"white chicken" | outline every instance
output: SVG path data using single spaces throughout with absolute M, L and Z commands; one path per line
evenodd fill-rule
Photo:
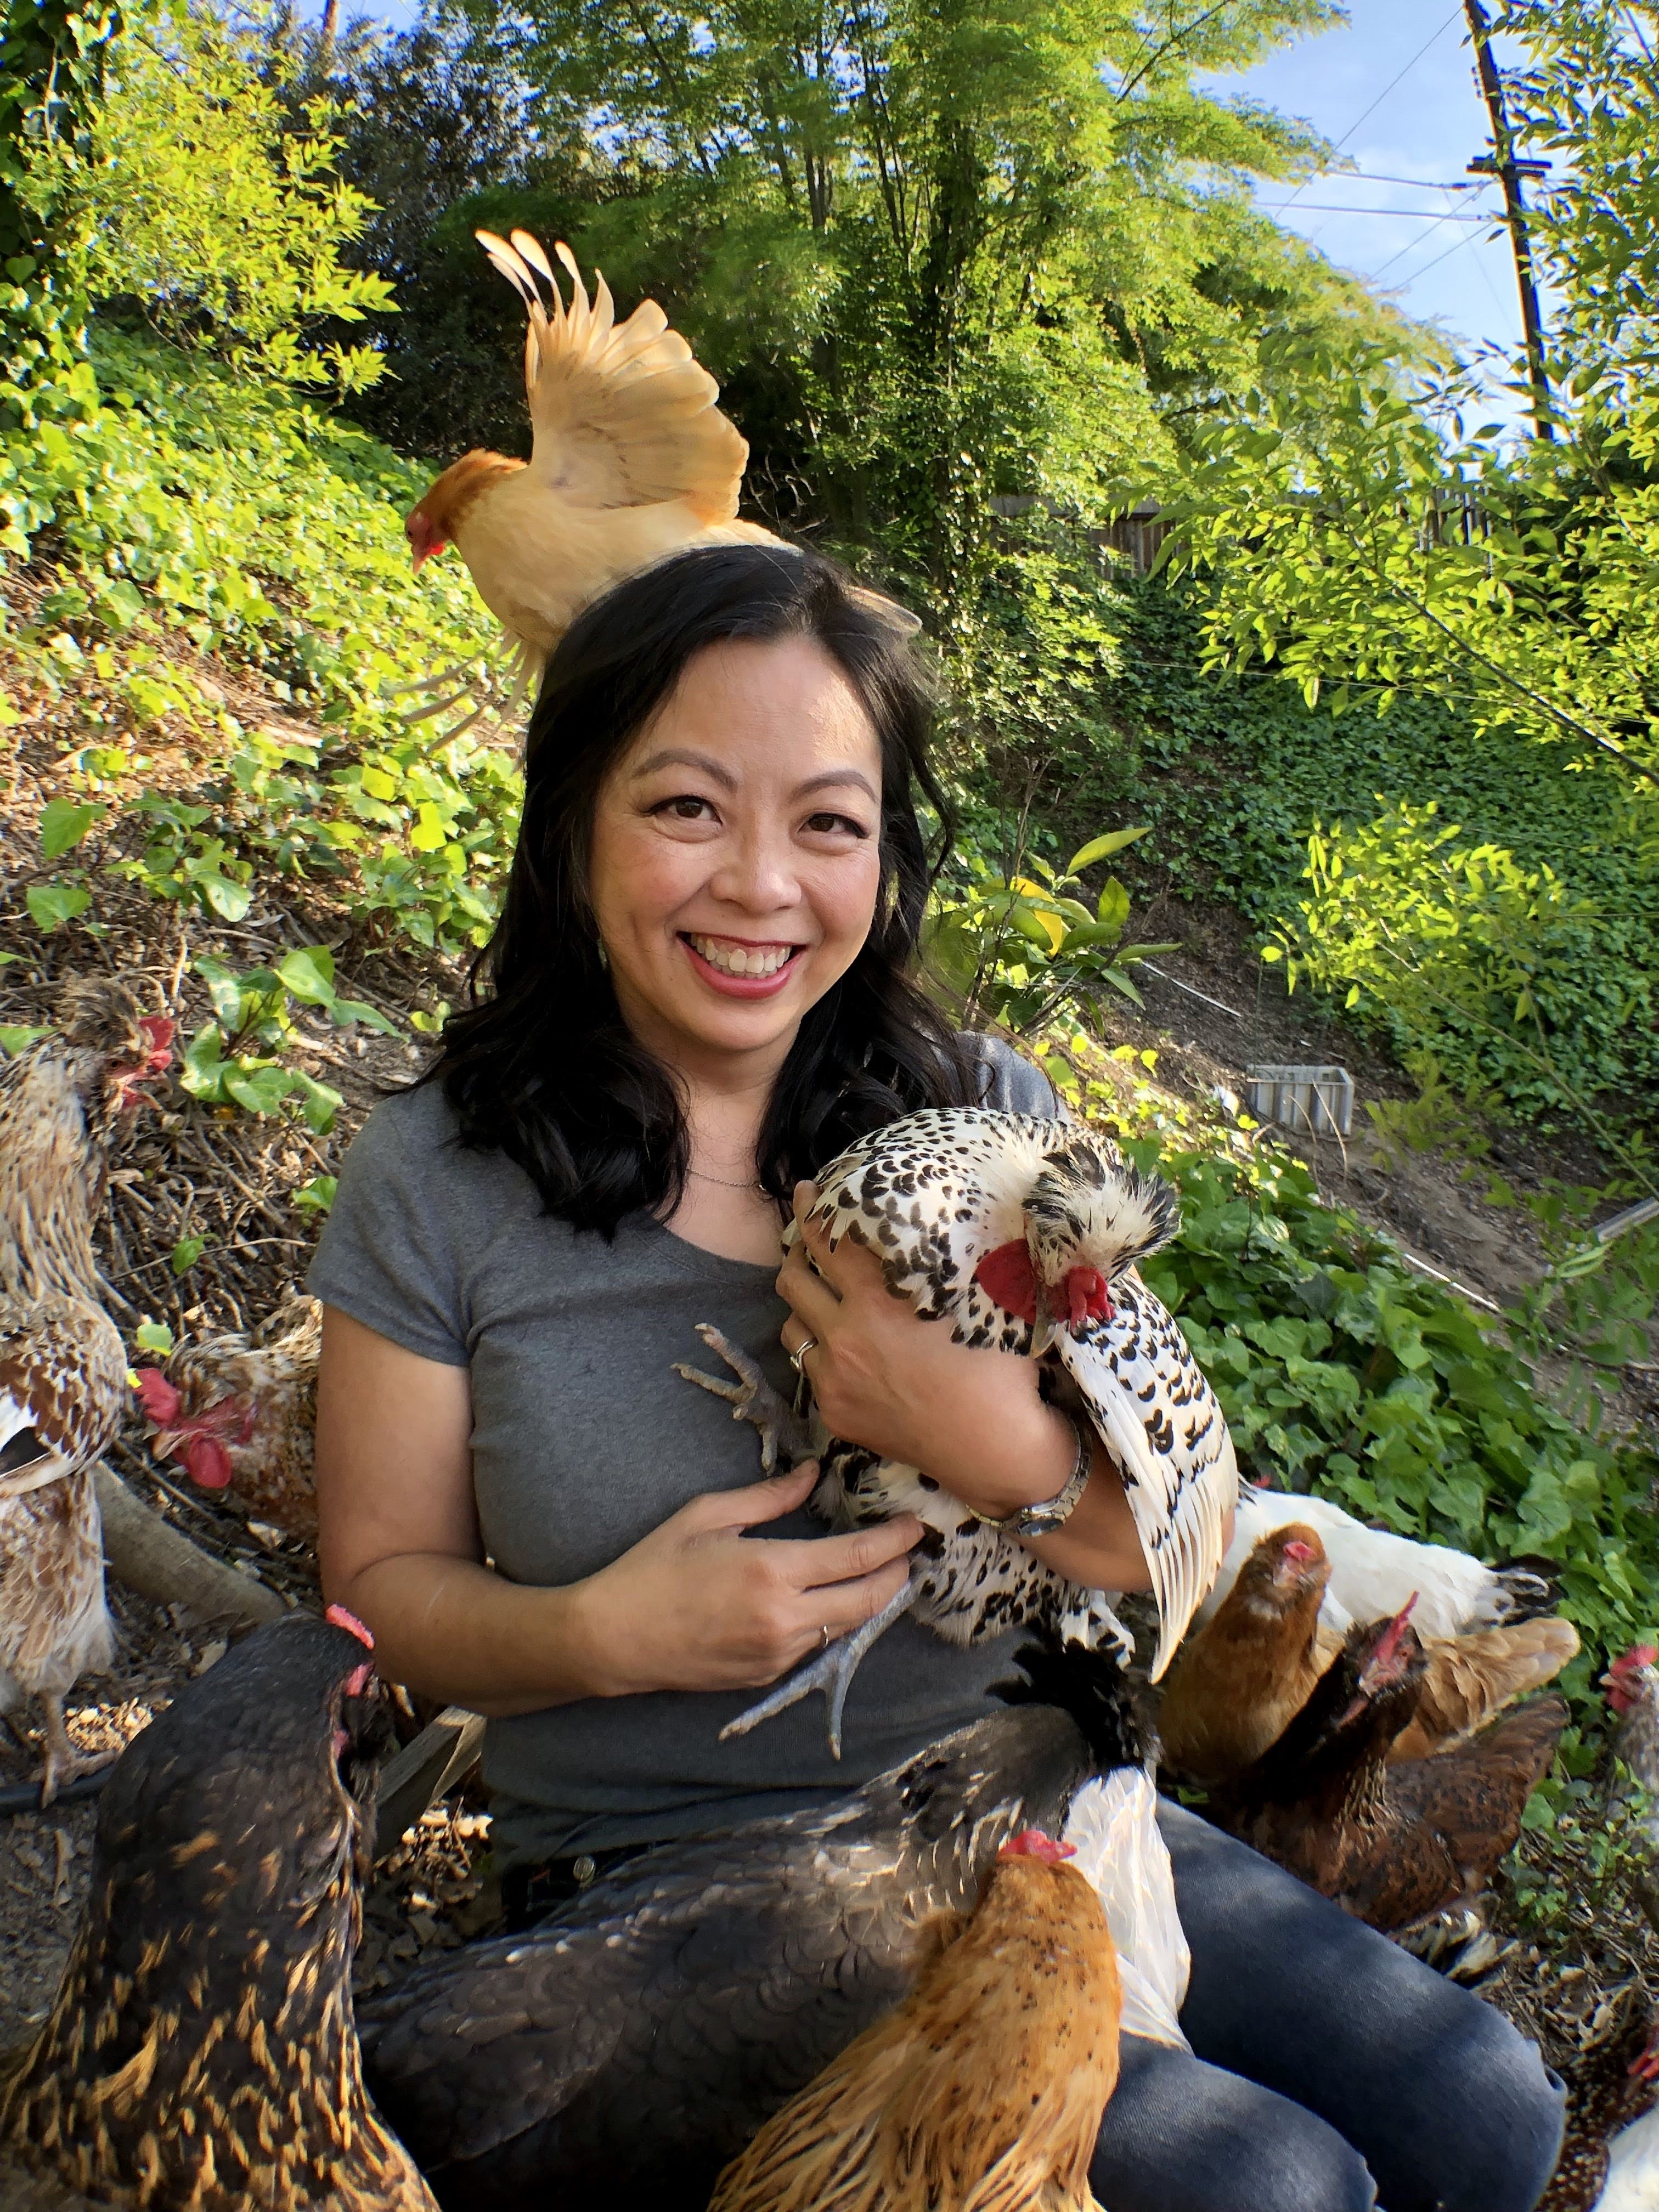
M 949 1322 L 957 1340 L 1042 1358 L 1060 1400 L 1092 1425 L 1121 1476 L 1161 1619 L 1152 1679 L 1159 1678 L 1220 1565 L 1224 1524 L 1238 1493 L 1235 1452 L 1219 1407 L 1172 1317 L 1134 1274 L 1134 1263 L 1169 1241 L 1179 1223 L 1170 1187 L 1130 1165 L 1109 1139 L 1063 1121 L 984 1109 L 927 1109 L 868 1134 L 823 1171 L 812 1212 L 834 1247 L 850 1236 L 880 1261 L 889 1289 L 908 1299 L 922 1318 Z M 919 1471 L 833 1438 L 820 1445 L 823 1473 L 811 1504 L 832 1525 L 844 1529 L 912 1512 L 927 1526 L 905 1589 L 862 1629 L 841 1639 L 726 1729 L 739 1734 L 817 1688 L 830 1700 L 830 1746 L 839 1753 L 841 1714 L 854 1671 L 874 1639 L 908 1609 L 948 1641 L 968 1646 L 1030 1622 L 1092 1647 L 1106 1633 L 1133 1650 L 1104 1592 L 1072 1583 Z M 747 1358 L 707 1326 L 700 1332 L 739 1378 L 727 1383 L 683 1365 L 677 1371 L 726 1397 L 762 1431 L 765 1464 L 811 1448 Z

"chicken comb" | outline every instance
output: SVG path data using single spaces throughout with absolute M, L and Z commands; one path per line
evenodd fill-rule
M 134 1384 L 148 1419 L 162 1429 L 170 1425 L 180 1411 L 181 1399 L 178 1389 L 155 1368 L 148 1367 L 136 1371 Z
M 1053 1838 L 1042 1830 L 1032 1827 L 1020 1832 L 1003 1844 L 998 1854 L 999 1861 L 1018 1858 L 1032 1858 L 1051 1864 L 1059 1864 L 1075 1856 L 1077 1850 L 1075 1845 Z
M 325 1618 L 331 1624 L 345 1630 L 356 1637 L 372 1652 L 374 1648 L 374 1637 L 363 1623 L 342 1605 L 334 1602 L 326 1608 Z

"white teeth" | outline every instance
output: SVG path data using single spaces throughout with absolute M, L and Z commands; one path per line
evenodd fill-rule
M 739 977 L 764 977 L 775 975 L 784 966 L 796 948 L 788 945 L 764 948 L 748 948 L 694 934 L 690 940 L 704 959 L 721 971 Z

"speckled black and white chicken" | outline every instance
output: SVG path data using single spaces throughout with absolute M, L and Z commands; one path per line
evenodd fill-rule
M 1219 1407 L 1172 1316 L 1138 1278 L 1135 1263 L 1170 1241 L 1179 1221 L 1170 1186 L 1134 1166 L 1103 1135 L 1059 1120 L 969 1108 L 923 1110 L 862 1138 L 823 1171 L 811 1214 L 834 1247 L 851 1237 L 880 1261 L 888 1288 L 924 1318 L 949 1322 L 957 1340 L 1042 1359 L 1055 1400 L 1089 1420 L 1120 1473 L 1148 1565 L 1161 1625 L 1151 1676 L 1158 1680 L 1221 1565 L 1226 1523 L 1239 1493 L 1235 1452 Z M 866 1650 L 904 1611 L 963 1647 L 1030 1623 L 1092 1646 L 1105 1634 L 1133 1649 L 1105 1593 L 1073 1583 L 917 1470 L 838 1439 L 809 1436 L 779 1403 L 750 1360 L 708 1326 L 699 1332 L 738 1378 L 726 1382 L 682 1364 L 677 1371 L 724 1396 L 761 1431 L 765 1465 L 820 1450 L 823 1473 L 811 1504 L 840 1530 L 912 1512 L 926 1525 L 906 1588 L 861 1631 L 841 1639 L 726 1729 L 740 1733 L 819 1687 L 830 1700 L 831 1747 L 837 1751 L 846 1691 Z
M 103 1310 L 90 1237 L 103 1194 L 110 1139 L 121 1113 L 138 1102 L 141 1085 L 169 1065 L 173 1022 L 142 1013 L 125 987 L 113 982 L 76 985 L 64 999 L 63 1029 L 0 1066 L 0 1711 L 10 1716 L 33 1695 L 44 1706 L 46 1743 L 42 1802 L 89 1765 L 73 1753 L 64 1722 L 64 1698 L 81 1674 L 108 1664 L 112 1647 L 104 1593 L 101 1531 L 92 1468 L 117 1433 L 127 1399 L 127 1360 L 119 1334 Z

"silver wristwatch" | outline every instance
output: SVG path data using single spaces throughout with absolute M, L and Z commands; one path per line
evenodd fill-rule
M 1072 1473 L 1061 1490 L 1051 1498 L 1018 1506 L 1002 1516 L 976 1513 L 976 1519 L 1016 1538 L 1036 1538 L 1054 1534 L 1066 1524 L 1083 1494 L 1091 1473 L 1094 1438 L 1087 1423 L 1068 1413 L 1065 1417 L 1071 1421 L 1077 1437 L 1077 1455 Z

